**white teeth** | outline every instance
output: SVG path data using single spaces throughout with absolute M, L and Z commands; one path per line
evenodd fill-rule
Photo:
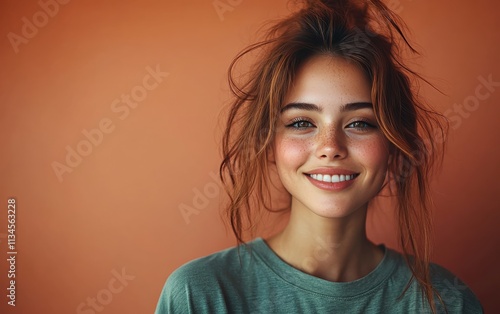
M 355 175 L 339 175 L 319 174 L 310 174 L 310 178 L 311 177 L 316 180 L 326 182 L 330 182 L 334 183 L 352 180 L 355 178 Z

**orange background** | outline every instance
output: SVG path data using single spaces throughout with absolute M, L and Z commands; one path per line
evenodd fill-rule
M 225 70 L 237 52 L 256 38 L 255 33 L 263 21 L 288 13 L 287 1 L 257 1 L 223 0 L 231 9 L 219 15 L 211 0 L 183 1 L 70 1 L 44 21 L 39 2 L 6 0 L 0 3 L 0 145 L 2 152 L 0 180 L 0 289 L 0 313 L 94 313 L 87 300 L 100 296 L 100 313 L 152 313 L 166 277 L 183 262 L 235 244 L 218 216 L 220 190 L 211 175 L 217 171 L 219 159 L 219 113 L 229 98 Z M 499 312 L 498 293 L 500 288 L 499 227 L 499 146 L 500 86 L 494 86 L 463 118 L 454 112 L 444 170 L 433 188 L 436 206 L 434 260 L 450 269 L 472 288 L 490 313 Z M 443 95 L 424 87 L 423 94 L 443 112 L 472 99 L 481 77 L 500 82 L 499 3 L 493 0 L 462 1 L 401 0 L 390 2 L 408 24 L 423 55 L 418 70 L 447 94 Z M 9 196 L 17 199 L 17 220 L 16 308 L 7 306 L 6 215 Z M 83 130 L 94 130 L 105 117 L 110 129 L 71 172 L 62 173 L 60 182 L 53 169 L 53 162 L 65 163 L 68 147 L 85 149 Z M 395 246 L 388 210 L 381 210 L 369 219 L 370 234 L 375 241 Z M 170 73 L 156 87 L 140 95 L 148 67 L 154 69 L 158 66 L 161 71 Z M 34 15 L 38 20 L 37 33 L 16 46 L 11 43 L 12 33 L 21 36 L 25 19 L 32 20 Z M 134 91 L 144 98 L 124 118 L 123 104 L 113 106 L 117 99 Z M 188 225 L 178 210 L 181 205 L 201 208 Z M 128 277 L 123 283 L 113 279 L 123 270 Z M 206 198 L 195 198 L 196 193 L 207 194 Z

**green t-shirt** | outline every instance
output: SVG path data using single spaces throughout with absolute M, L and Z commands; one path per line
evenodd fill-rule
M 414 281 L 403 297 L 399 298 L 410 278 L 411 273 L 401 254 L 393 250 L 381 246 L 385 252 L 383 259 L 373 271 L 364 277 L 351 282 L 331 282 L 305 273 L 289 265 L 278 257 L 260 237 L 243 246 L 232 248 L 189 262 L 172 273 L 169 277 L 161 294 L 155 314 L 175 313 L 345 313 L 430 313 L 429 307 Z M 431 272 L 433 285 L 440 293 L 449 313 L 483 313 L 480 303 L 470 289 L 450 272 L 432 263 Z M 439 314 L 444 312 L 443 307 L 436 301 Z

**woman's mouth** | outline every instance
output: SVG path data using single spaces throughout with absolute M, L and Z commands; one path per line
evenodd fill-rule
M 344 174 L 339 175 L 335 174 L 334 175 L 326 174 L 308 174 L 308 176 L 315 180 L 323 182 L 334 183 L 348 181 L 355 179 L 359 174 L 344 175 Z

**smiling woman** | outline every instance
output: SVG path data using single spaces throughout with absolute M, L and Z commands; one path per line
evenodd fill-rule
M 274 157 L 280 180 L 292 197 L 292 217 L 304 208 L 323 217 L 336 218 L 347 218 L 356 210 L 366 211 L 369 201 L 379 193 L 385 180 L 389 154 L 389 142 L 377 126 L 377 121 L 371 104 L 370 83 L 358 66 L 340 57 L 333 57 L 329 55 L 319 55 L 311 58 L 301 67 L 285 100 L 285 105 L 281 110 L 281 116 L 277 124 L 274 142 Z M 344 180 L 347 175 L 351 180 Z
M 441 155 L 440 143 L 422 141 L 437 131 L 444 138 L 446 128 L 441 116 L 415 97 L 410 81 L 417 75 L 403 64 L 403 51 L 415 52 L 404 36 L 401 20 L 380 1 L 312 1 L 305 1 L 302 9 L 274 25 L 264 41 L 251 46 L 238 55 L 231 67 L 231 75 L 237 61 L 251 52 L 262 49 L 263 53 L 248 81 L 239 85 L 229 76 L 235 99 L 230 110 L 223 140 L 223 159 L 220 170 L 229 198 L 226 210 L 239 246 L 188 263 L 170 275 L 157 306 L 157 313 L 439 313 L 482 313 L 481 305 L 472 292 L 449 271 L 430 262 L 429 180 Z M 370 241 L 367 237 L 365 227 L 367 208 L 385 188 L 397 199 L 398 226 L 402 253 Z M 261 208 L 274 210 L 271 189 L 272 173 L 277 173 L 280 183 L 288 193 L 290 217 L 284 229 L 269 238 L 257 238 L 245 244 L 244 234 Z

